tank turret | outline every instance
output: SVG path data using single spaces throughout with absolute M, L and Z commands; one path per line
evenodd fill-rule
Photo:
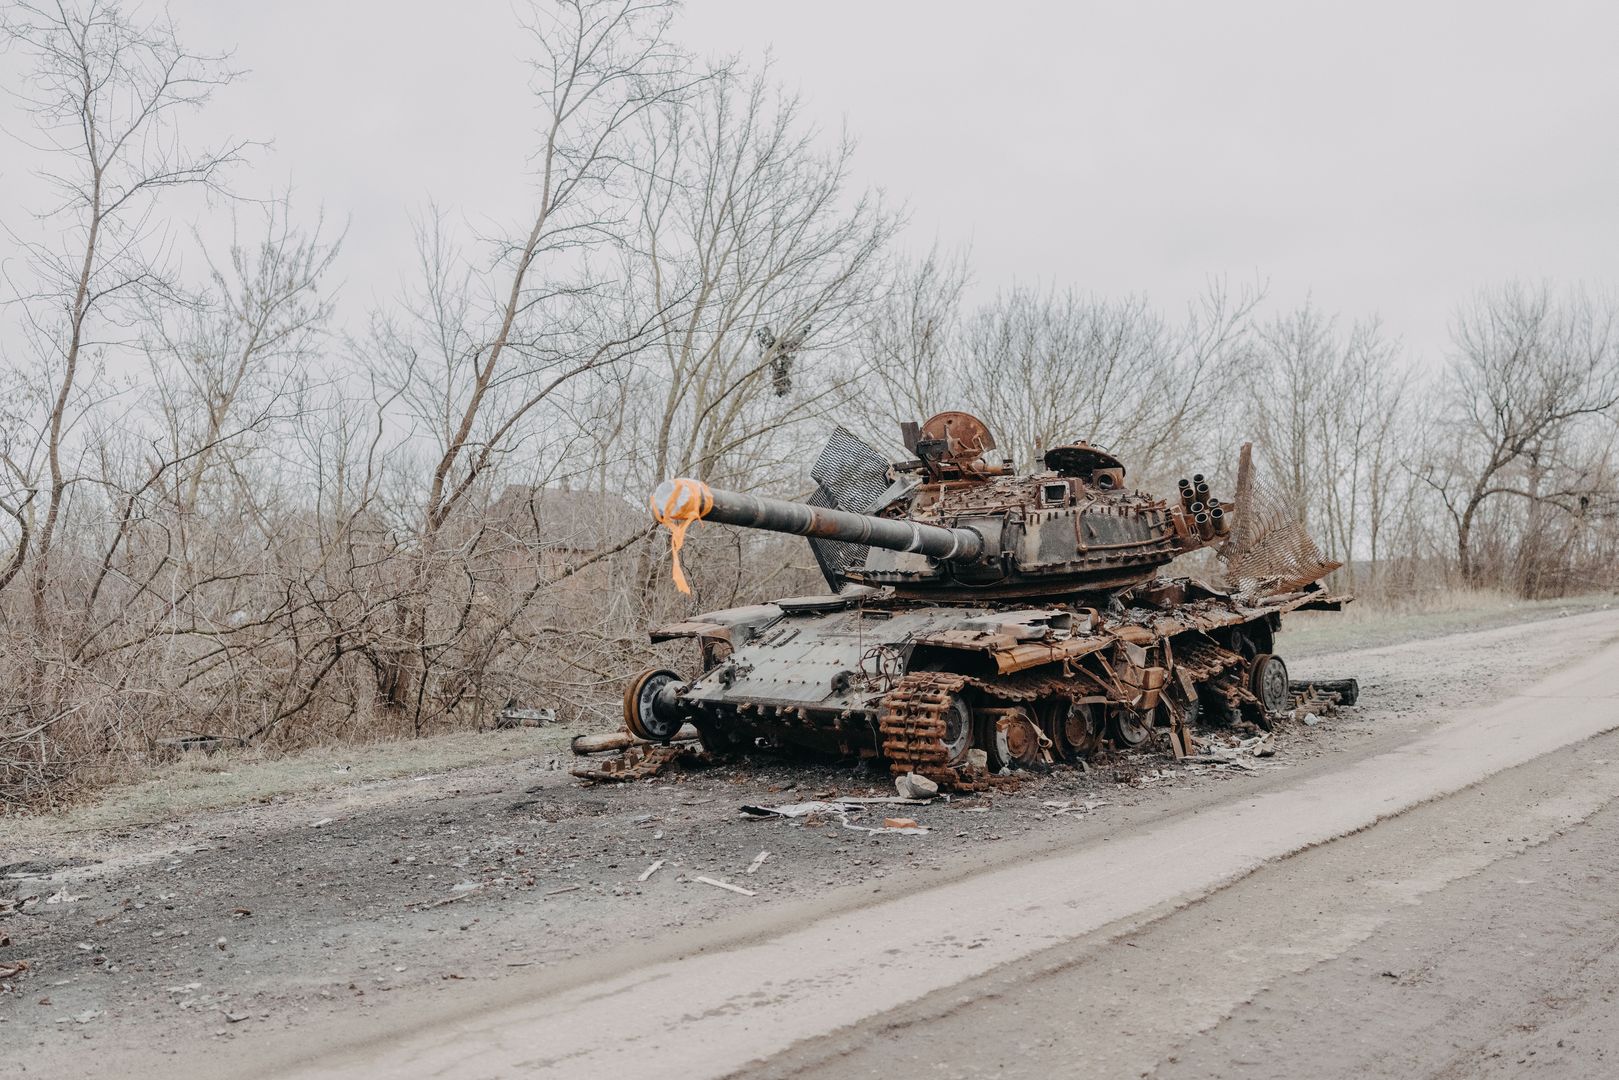
M 1234 507 L 1214 500 L 1202 476 L 1182 482 L 1182 498 L 1172 503 L 1124 487 L 1125 466 L 1109 452 L 1082 442 L 1057 447 L 1045 454 L 1044 471 L 1019 476 L 1009 466 L 985 464 L 982 454 L 995 445 L 981 422 L 965 413 L 945 413 L 904 434 L 916 459 L 891 466 L 873 449 L 844 432 L 816 465 L 821 506 L 723 490 L 687 478 L 663 482 L 651 498 L 658 519 L 681 529 L 696 519 L 809 537 L 833 589 L 850 583 L 890 587 L 900 596 L 979 601 L 993 596 L 1058 598 L 1125 588 L 1147 581 L 1176 556 L 1217 542 L 1229 529 Z M 864 471 L 881 491 L 874 499 L 839 489 L 850 471 Z

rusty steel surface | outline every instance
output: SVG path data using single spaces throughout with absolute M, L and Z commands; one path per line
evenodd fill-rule
M 1028 769 L 1078 759 L 1105 745 L 1138 746 L 1158 735 L 1177 757 L 1197 753 L 1193 725 L 1248 721 L 1265 728 L 1294 701 L 1274 639 L 1284 614 L 1299 609 L 1335 610 L 1348 600 L 1320 584 L 1333 568 L 1282 502 L 1255 477 L 1250 448 L 1242 448 L 1232 500 L 1204 473 L 1186 477 L 1170 500 L 1127 487 L 1125 464 L 1103 449 L 1079 441 L 1049 450 L 1042 471 L 1020 475 L 989 457 L 995 440 L 983 423 L 965 413 L 944 413 L 902 432 L 914 460 L 892 464 L 846 429 L 838 428 L 811 470 L 819 489 L 809 504 L 714 489 L 687 479 L 668 482 L 669 491 L 695 491 L 709 521 L 808 536 L 831 592 L 700 614 L 652 631 L 654 641 L 694 638 L 702 666 L 679 682 L 631 685 L 625 714 L 636 734 L 674 731 L 689 721 L 713 750 L 753 745 L 880 757 L 896 775 L 912 771 L 950 788 L 980 790 L 994 770 Z M 1207 549 L 1219 559 L 1213 580 L 1163 576 L 1173 559 Z M 637 750 L 630 774 L 654 767 L 647 751 Z
M 948 734 L 946 717 L 966 683 L 962 677 L 941 673 L 914 672 L 905 676 L 896 687 L 882 698 L 878 720 L 883 752 L 893 774 L 915 773 L 926 777 L 946 789 L 961 791 L 985 790 L 991 782 L 985 767 L 952 760 L 946 745 Z
M 599 782 L 627 782 L 655 777 L 678 763 L 701 764 L 703 755 L 691 744 L 658 745 L 654 744 L 636 744 L 625 749 L 620 757 L 577 765 L 569 771 L 574 777 Z

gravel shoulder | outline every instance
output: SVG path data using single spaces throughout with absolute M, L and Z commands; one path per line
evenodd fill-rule
M 1588 654 L 1619 632 L 1619 616 L 1597 612 L 1349 651 L 1301 649 L 1294 676 L 1357 675 L 1364 704 L 1312 727 L 1292 724 L 1274 737 L 1275 754 L 1239 767 L 1181 766 L 1154 752 L 1026 780 L 1013 791 L 904 809 L 930 830 L 924 835 L 868 834 L 839 826 L 744 820 L 739 805 L 891 794 L 886 780 L 858 768 L 752 761 L 620 787 L 586 787 L 568 776 L 552 732 L 496 733 L 523 757 L 433 775 L 372 779 L 149 824 L 97 826 L 64 837 L 12 832 L 0 845 L 0 899 L 40 898 L 24 912 L 0 917 L 0 972 L 26 960 L 0 997 L 0 1029 L 25 1075 L 87 1075 L 83 1050 L 116 1051 L 119 1062 L 195 1054 L 217 1040 L 256 1040 L 314 1023 L 365 1023 L 367 1013 L 401 996 L 463 1009 L 517 981 L 568 978 L 566 960 L 589 954 L 596 972 L 695 951 L 817 914 L 857 908 L 883 893 L 945 881 L 1236 798 L 1400 743 Z M 701 876 L 739 884 L 755 893 L 748 897 L 696 881 Z M 751 875 L 746 870 L 763 850 L 771 854 Z

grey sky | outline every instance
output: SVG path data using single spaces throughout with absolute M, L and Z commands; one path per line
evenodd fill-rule
M 1121 3 L 1111 4 L 690 0 L 676 36 L 697 50 L 755 60 L 771 49 L 779 79 L 803 91 L 811 114 L 830 130 L 845 122 L 861 141 L 856 176 L 911 206 L 910 247 L 971 243 L 979 289 L 1027 279 L 1181 303 L 1210 275 L 1268 279 L 1276 301 L 1315 300 L 1348 316 L 1378 311 L 1418 358 L 1441 351 L 1450 308 L 1471 289 L 1515 275 L 1614 286 L 1619 271 L 1619 70 L 1613 59 L 1619 8 L 1601 3 Z M 507 0 L 280 0 L 276 3 L 170 0 L 185 37 L 197 48 L 233 46 L 252 76 L 222 98 L 207 126 L 276 141 L 249 180 L 261 188 L 292 181 L 303 209 L 353 219 L 342 267 L 350 318 L 373 296 L 391 292 L 411 251 L 407 214 L 433 198 L 474 222 L 520 217 L 527 188 L 521 170 L 531 119 Z M 6 162 L 0 192 L 17 190 L 16 169 Z

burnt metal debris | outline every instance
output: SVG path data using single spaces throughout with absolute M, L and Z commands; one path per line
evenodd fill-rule
M 1081 442 L 1049 450 L 1042 471 L 1022 475 L 985 459 L 994 439 L 983 423 L 966 413 L 945 413 L 902 430 L 913 460 L 895 464 L 840 427 L 811 471 L 819 490 L 804 504 L 712 488 L 693 480 L 667 481 L 652 497 L 654 512 L 673 531 L 676 559 L 686 528 L 698 520 L 807 536 L 832 592 L 703 614 L 654 630 L 653 641 L 690 638 L 699 646 L 698 675 L 646 670 L 625 689 L 624 710 L 628 733 L 661 745 L 690 723 L 710 753 L 763 743 L 883 759 L 895 775 L 916 773 L 952 790 L 982 789 L 996 773 L 1084 758 L 1103 746 L 1134 747 L 1163 732 L 1176 757 L 1194 754 L 1193 725 L 1243 717 L 1265 728 L 1293 707 L 1295 692 L 1274 642 L 1283 613 L 1301 609 L 1337 610 L 1351 598 L 1326 592 L 1320 581 L 1338 565 L 1324 559 L 1299 522 L 1255 480 L 1248 447 L 1243 448 L 1233 500 L 1218 498 L 1203 474 L 1180 480 L 1178 497 L 1167 501 L 1126 487 L 1124 464 L 1103 449 Z M 1219 554 L 1223 581 L 1159 576 L 1172 559 L 1205 548 Z

